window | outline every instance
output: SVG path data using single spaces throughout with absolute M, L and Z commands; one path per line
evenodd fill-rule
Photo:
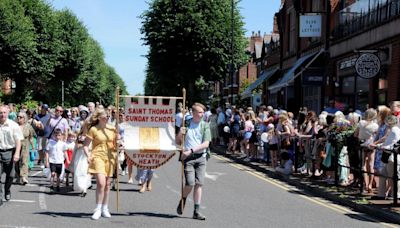
M 296 14 L 294 10 L 291 10 L 290 13 L 289 18 L 290 16 L 289 24 L 290 22 L 290 28 L 289 45 L 289 53 L 293 53 L 295 52 L 296 36 L 295 34 L 296 30 L 296 22 L 295 17 L 296 19 Z
M 342 88 L 342 93 L 345 94 L 354 94 L 355 80 L 354 82 L 355 78 L 354 76 L 349 76 L 351 77 L 346 77 L 342 78 L 342 84 L 341 82 Z

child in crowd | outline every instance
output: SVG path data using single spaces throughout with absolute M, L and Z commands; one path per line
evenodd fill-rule
M 268 142 L 268 146 L 271 160 L 271 164 L 273 168 L 277 167 L 278 165 L 278 153 L 277 155 L 278 147 L 278 138 L 276 134 L 274 125 L 271 123 L 267 125 Z
M 67 161 L 71 162 L 72 161 L 73 153 L 75 146 L 76 134 L 73 132 L 69 132 L 66 144 L 67 150 L 67 158 L 69 159 L 65 159 L 65 163 L 64 164 L 65 170 L 66 186 L 69 186 L 69 175 L 72 171 L 73 173 L 73 164 L 68 163 Z
M 56 140 L 50 139 L 48 144 L 46 148 L 46 168 L 50 168 L 51 174 L 51 184 L 50 188 L 54 190 L 54 185 L 56 181 L 56 192 L 60 191 L 60 177 L 62 172 L 64 160 L 66 159 L 67 163 L 70 163 L 67 152 L 67 147 L 66 142 L 62 141 L 63 135 L 61 130 L 59 129 L 55 129 L 54 132 L 55 137 L 56 135 Z
M 290 175 L 292 172 L 292 168 L 293 164 L 292 160 L 291 160 L 288 152 L 284 152 L 280 154 L 282 155 L 281 156 L 282 162 L 283 165 L 276 167 L 276 171 L 283 174 L 288 175 Z

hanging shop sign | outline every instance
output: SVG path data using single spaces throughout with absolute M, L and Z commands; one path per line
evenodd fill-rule
M 358 75 L 362 78 L 369 79 L 375 77 L 380 71 L 381 66 L 381 62 L 378 56 L 373 53 L 365 53 L 361 55 L 360 55 L 355 64 L 355 69 Z
M 303 71 L 302 76 L 302 85 L 305 86 L 322 86 L 324 81 L 324 76 L 325 74 L 324 69 L 318 68 L 310 68 L 312 69 L 307 69 Z
M 300 27 L 299 36 L 302 37 L 321 37 L 321 15 L 301 15 L 300 18 Z

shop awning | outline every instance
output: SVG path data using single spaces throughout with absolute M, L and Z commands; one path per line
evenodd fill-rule
M 258 78 L 258 79 L 251 84 L 241 93 L 241 97 L 244 98 L 246 98 L 251 97 L 252 93 L 252 91 L 265 81 L 267 80 L 278 71 L 278 70 L 277 66 L 276 68 L 270 69 L 266 71 L 263 72 Z
M 295 75 L 294 74 L 297 69 L 303 65 L 303 63 L 312 58 L 314 58 L 309 62 L 305 68 L 307 68 L 320 54 L 324 52 L 324 49 L 321 49 L 321 50 L 304 56 L 298 59 L 294 65 L 286 72 L 282 78 L 272 85 L 268 87 L 268 90 L 273 90 L 275 91 L 281 88 L 289 85 L 299 74 L 299 73 Z

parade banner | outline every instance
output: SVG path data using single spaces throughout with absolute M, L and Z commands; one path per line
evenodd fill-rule
M 177 149 L 175 141 L 175 117 L 176 97 L 147 97 L 141 96 L 139 97 L 125 97 L 125 113 L 124 122 L 120 124 L 124 129 L 124 143 L 125 153 L 128 159 L 137 167 L 147 169 L 155 169 L 161 166 L 174 156 Z

